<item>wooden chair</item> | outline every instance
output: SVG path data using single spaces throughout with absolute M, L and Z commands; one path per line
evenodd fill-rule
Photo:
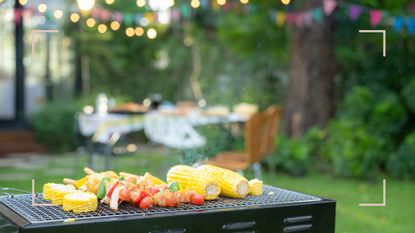
M 205 161 L 204 163 L 210 164 L 226 168 L 240 172 L 252 166 L 256 177 L 261 178 L 261 168 L 259 163 L 263 158 L 274 150 L 276 144 L 274 144 L 277 131 L 280 123 L 281 111 L 279 107 L 274 105 L 270 107 L 266 110 L 252 115 L 245 125 L 245 131 L 244 135 L 245 139 L 245 152 L 222 152 L 212 159 Z

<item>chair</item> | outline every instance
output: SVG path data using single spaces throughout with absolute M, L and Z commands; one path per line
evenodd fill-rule
M 271 106 L 267 110 L 252 115 L 245 125 L 245 131 L 244 135 L 245 139 L 245 152 L 223 152 L 219 154 L 212 159 L 202 162 L 205 163 L 210 164 L 240 172 L 252 166 L 256 177 L 261 179 L 261 167 L 259 163 L 263 158 L 275 149 L 275 144 L 274 144 L 277 131 L 280 123 L 281 111 L 278 106 Z

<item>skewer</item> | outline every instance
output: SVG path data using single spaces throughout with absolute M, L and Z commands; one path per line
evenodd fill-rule
M 77 181 L 69 178 L 64 178 L 63 180 L 64 184 L 70 184 L 75 185 L 76 182 Z
M 93 170 L 87 167 L 85 167 L 84 170 L 85 173 L 89 175 L 93 175 L 97 173 Z
M 140 178 L 141 176 L 135 174 L 124 172 L 120 172 L 119 174 L 124 177 L 131 177 Z

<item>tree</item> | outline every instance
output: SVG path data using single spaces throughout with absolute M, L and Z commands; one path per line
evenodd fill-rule
M 291 33 L 291 58 L 289 68 L 289 79 L 284 108 L 285 131 L 289 136 L 298 137 L 303 135 L 311 126 L 323 126 L 328 122 L 334 111 L 334 98 L 333 93 L 336 70 L 336 63 L 334 51 L 333 34 L 334 34 L 333 19 L 330 17 L 325 17 L 321 23 L 315 23 L 306 27 L 292 27 L 290 31 Z M 318 6 L 322 2 L 319 0 L 310 0 L 303 4 L 303 8 L 307 9 Z

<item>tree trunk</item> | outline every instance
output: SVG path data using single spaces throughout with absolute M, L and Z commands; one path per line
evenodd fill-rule
M 333 114 L 334 106 L 334 80 L 336 73 L 336 66 L 333 41 L 333 30 L 332 19 L 325 16 L 323 21 L 319 23 L 314 23 L 310 26 L 298 27 L 293 26 L 291 30 L 291 58 L 289 70 L 289 80 L 284 109 L 285 131 L 289 136 L 296 137 L 301 137 L 310 128 L 314 126 L 324 126 Z M 320 0 L 316 1 L 310 0 L 311 4 L 318 2 L 321 4 Z

